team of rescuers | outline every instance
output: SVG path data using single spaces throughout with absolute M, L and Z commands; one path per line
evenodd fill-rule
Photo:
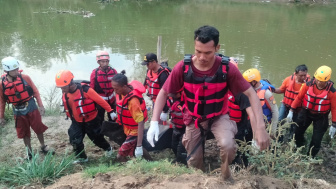
M 57 73 L 55 78 L 56 86 L 62 90 L 62 99 L 66 116 L 71 119 L 71 124 L 68 130 L 69 139 L 77 159 L 74 163 L 87 162 L 88 158 L 85 152 L 83 140 L 86 135 L 96 145 L 105 151 L 105 155 L 110 158 L 113 153 L 113 149 L 100 130 L 106 111 L 110 122 L 116 121 L 123 128 L 126 138 L 117 152 L 117 159 L 122 162 L 127 161 L 127 157 L 142 157 L 148 160 L 152 160 L 142 141 L 146 141 L 152 147 L 159 143 L 162 128 L 171 117 L 170 126 L 172 133 L 166 140 L 170 142 L 177 162 L 203 170 L 204 145 L 205 141 L 210 134 L 215 138 L 220 149 L 222 179 L 227 180 L 232 180 L 229 165 L 233 162 L 248 165 L 246 154 L 237 152 L 236 139 L 249 141 L 260 150 L 266 150 L 270 144 L 270 137 L 276 137 L 278 122 L 284 120 L 292 124 L 289 130 L 292 137 L 295 133 L 295 142 L 298 147 L 305 145 L 304 132 L 313 122 L 313 135 L 309 146 L 308 155 L 315 157 L 321 146 L 322 139 L 329 126 L 328 116 L 331 111 L 332 124 L 329 129 L 329 134 L 332 139 L 336 132 L 336 103 L 335 88 L 330 80 L 332 71 L 330 67 L 324 66 L 318 67 L 312 79 L 308 74 L 308 68 L 304 65 L 297 66 L 294 73 L 286 78 L 280 87 L 276 89 L 267 79 L 262 79 L 259 71 L 254 68 L 248 69 L 241 75 L 236 59 L 216 53 L 220 50 L 219 39 L 219 31 L 211 26 L 203 26 L 194 31 L 194 55 L 188 54 L 171 69 L 167 66 L 159 63 L 155 54 L 151 53 L 146 54 L 141 64 L 147 67 L 146 79 L 144 83 L 134 80 L 129 83 L 124 70 L 119 73 L 109 65 L 110 61 L 109 53 L 105 51 L 97 52 L 96 59 L 99 67 L 92 71 L 89 82 L 74 79 L 73 73 L 68 70 L 62 70 Z M 1 61 L 5 73 L 1 76 L 0 95 L 0 125 L 7 124 L 4 118 L 5 104 L 12 104 L 16 130 L 18 138 L 22 138 L 27 149 L 28 158 L 32 157 L 31 136 L 30 127 L 35 132 L 41 145 L 40 149 L 44 154 L 53 150 L 44 143 L 44 132 L 49 128 L 42 123 L 41 116 L 45 112 L 39 92 L 35 85 L 29 76 L 21 73 L 18 60 L 12 57 L 6 57 Z M 146 91 L 153 103 L 153 113 L 148 131 L 144 133 L 144 126 L 149 116 L 143 95 Z M 279 111 L 272 93 L 284 94 Z M 266 122 L 271 126 L 270 136 L 266 130 Z

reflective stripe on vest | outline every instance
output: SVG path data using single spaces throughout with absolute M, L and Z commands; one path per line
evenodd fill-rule
M 314 113 L 324 114 L 329 112 L 331 109 L 331 102 L 329 98 L 328 100 L 328 93 L 330 90 L 332 86 L 332 82 L 328 82 L 326 87 L 322 93 L 318 95 L 317 96 L 314 92 L 314 86 L 316 83 L 314 82 L 312 82 L 308 84 L 309 87 L 307 92 L 304 97 L 303 102 L 303 108 L 307 109 Z
M 110 104 L 115 102 L 114 90 L 112 87 L 112 83 L 111 83 L 113 76 L 117 74 L 117 71 L 114 69 L 110 67 L 108 67 L 108 71 L 106 72 L 98 68 L 96 69 L 95 74 L 95 87 L 94 89 L 104 100 L 109 101 Z
M 73 102 L 69 102 L 68 100 L 67 93 L 64 93 L 62 97 L 64 108 L 67 116 L 71 118 L 76 118 L 72 115 L 75 111 L 78 114 L 81 119 L 82 120 L 75 120 L 78 122 L 85 122 L 85 120 L 92 120 L 96 114 L 97 111 L 95 103 L 92 99 L 88 98 L 85 98 L 84 95 L 83 87 L 81 84 L 77 84 L 77 91 L 74 92 L 75 95 L 73 99 Z M 67 106 L 71 103 L 75 103 L 75 110 L 69 109 L 71 108 Z
M 217 116 L 225 114 L 229 111 L 227 106 L 228 100 L 227 73 L 229 61 L 229 57 L 222 56 L 221 64 L 218 69 L 214 76 L 210 76 L 198 77 L 194 76 L 191 65 L 191 55 L 186 55 L 184 61 L 184 67 L 183 65 L 184 73 L 184 98 L 185 102 L 184 107 L 186 107 L 189 114 L 196 118 L 195 122 L 195 126 L 198 127 L 198 123 L 199 119 L 208 119 Z
M 148 70 L 147 72 L 146 79 L 146 83 L 148 92 L 148 96 L 153 100 L 155 100 L 161 88 L 160 87 L 159 81 L 159 77 L 163 72 L 167 72 L 169 74 L 170 72 L 168 68 L 164 68 L 161 66 L 158 73 L 154 76 L 150 73 L 152 73 L 151 70 Z
M 5 73 L 3 76 L 2 74 L 2 81 L 3 93 L 7 103 L 10 103 L 14 105 L 14 106 L 23 104 L 31 99 L 33 95 L 33 91 L 32 89 L 22 77 L 20 73 L 15 80 L 14 82 L 9 82 L 7 78 Z
M 228 103 L 229 109 L 229 115 L 230 119 L 238 123 L 239 122 L 241 121 L 242 117 L 242 111 L 240 110 L 240 106 L 237 104 L 236 104 L 234 96 L 230 95 L 229 96 L 229 105 Z
M 132 90 L 132 91 L 122 98 L 121 96 L 117 94 L 116 97 L 116 108 L 118 116 L 117 121 L 119 124 L 129 129 L 137 129 L 138 127 L 138 123 L 134 120 L 130 111 L 129 110 L 128 106 L 128 102 L 134 97 L 139 99 L 141 108 L 142 111 L 144 116 L 144 120 L 142 121 L 146 122 L 148 119 L 146 105 L 145 101 L 142 96 L 142 93 L 137 90 Z M 139 84 L 143 87 L 141 83 L 139 81 Z
M 183 120 L 182 107 L 180 105 L 180 101 L 175 101 L 174 103 L 172 99 L 168 99 L 167 101 L 167 105 L 170 107 L 171 111 L 170 113 L 171 117 L 171 121 L 174 125 L 177 128 L 181 128 L 185 127 Z

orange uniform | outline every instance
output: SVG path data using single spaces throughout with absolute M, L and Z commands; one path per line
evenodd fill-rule
M 85 98 L 88 98 L 93 100 L 108 112 L 111 112 L 112 110 L 109 104 L 96 93 L 93 89 L 89 88 L 88 91 L 83 93 Z M 69 104 L 71 110 L 76 110 L 76 104 L 70 102 L 74 102 L 76 95 L 77 97 L 79 92 L 80 94 L 80 90 L 78 89 L 73 93 L 67 93 L 68 100 Z M 78 122 L 82 122 L 82 118 L 79 115 L 77 111 L 72 111 L 73 116 L 76 121 Z M 90 118 L 85 120 L 85 122 L 88 122 L 92 120 L 97 117 L 97 112 L 95 112 Z
M 298 95 L 294 101 L 291 106 L 292 109 L 300 108 L 302 104 L 303 100 L 303 99 L 309 88 L 310 87 L 305 84 L 303 84 L 301 89 Z M 327 95 L 327 98 L 330 100 L 331 104 L 332 122 L 336 122 L 336 96 L 335 92 L 331 91 L 329 91 Z M 314 94 L 318 95 L 320 94 L 325 90 L 321 90 L 317 89 L 316 85 L 313 85 L 313 90 Z
M 138 98 L 132 98 L 129 102 L 128 104 L 129 110 L 131 114 L 133 119 L 138 123 L 144 120 L 144 115 L 141 109 L 140 102 Z M 124 132 L 127 136 L 131 135 L 132 136 L 138 136 L 138 129 L 129 129 L 125 127 L 124 128 Z

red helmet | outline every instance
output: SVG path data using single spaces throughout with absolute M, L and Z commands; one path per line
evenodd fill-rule
M 110 60 L 109 53 L 105 51 L 99 51 L 96 55 L 96 61 L 98 62 L 100 60 Z

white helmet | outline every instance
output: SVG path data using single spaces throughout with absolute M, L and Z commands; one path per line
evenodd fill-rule
M 19 63 L 15 58 L 11 57 L 7 57 L 3 59 L 2 58 L 1 64 L 2 62 L 3 70 L 6 71 L 11 71 L 16 69 L 19 68 Z

